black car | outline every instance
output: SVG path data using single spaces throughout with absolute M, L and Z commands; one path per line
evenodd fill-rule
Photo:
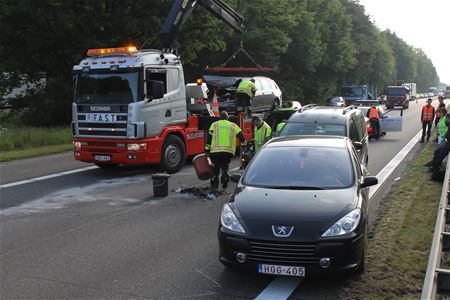
M 357 151 L 364 166 L 366 166 L 369 158 L 368 147 L 369 139 L 365 117 L 362 111 L 355 106 L 351 106 L 343 108 L 337 107 L 315 106 L 310 106 L 312 108 L 300 110 L 292 115 L 278 136 L 303 135 L 332 135 L 349 137 L 352 141 L 361 143 L 362 147 Z
M 224 205 L 222 210 L 218 232 L 220 252 L 219 259 L 226 266 L 241 267 L 265 274 L 301 276 L 319 271 L 340 271 L 357 272 L 363 270 L 368 216 L 368 187 L 377 183 L 376 177 L 365 176 L 356 151 L 350 139 L 343 137 L 321 136 L 292 136 L 272 139 L 255 156 L 239 180 L 239 174 L 232 174 L 232 181 L 239 181 L 236 189 Z
M 252 77 L 231 77 L 210 75 L 206 75 L 202 77 L 208 88 L 208 102 L 212 102 L 214 93 L 216 93 L 219 105 L 219 109 L 220 111 L 224 110 L 233 114 L 236 112 L 237 106 L 236 91 L 239 84 L 239 80 L 246 80 L 255 79 L 256 91 L 252 103 L 252 112 L 262 112 L 282 107 L 282 93 L 275 81 L 267 77 L 260 76 Z

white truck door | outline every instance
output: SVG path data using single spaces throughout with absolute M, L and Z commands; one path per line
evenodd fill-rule
M 402 122 L 403 118 L 400 116 L 394 116 L 384 115 L 380 120 L 380 131 L 383 132 L 401 132 L 402 130 Z

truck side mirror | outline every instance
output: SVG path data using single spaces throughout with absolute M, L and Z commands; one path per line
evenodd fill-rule
M 150 99 L 158 99 L 163 98 L 164 94 L 164 83 L 161 81 L 154 80 L 150 80 L 148 85 L 147 86 L 147 91 L 150 96 Z M 150 90 L 149 92 L 149 88 L 150 86 Z

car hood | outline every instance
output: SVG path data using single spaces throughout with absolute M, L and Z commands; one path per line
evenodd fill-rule
M 291 190 L 271 189 L 243 186 L 238 187 L 234 196 L 230 202 L 234 207 L 236 213 L 241 219 L 246 220 L 276 222 L 328 223 L 337 221 L 344 215 L 356 207 L 358 203 L 356 186 L 346 189 L 324 190 Z

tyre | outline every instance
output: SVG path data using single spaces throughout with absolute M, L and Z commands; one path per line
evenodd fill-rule
M 271 109 L 271 110 L 280 109 L 281 107 L 280 101 L 277 97 L 276 99 L 274 99 Z
M 172 174 L 178 172 L 184 165 L 186 158 L 186 148 L 184 143 L 178 136 L 172 135 L 168 135 L 164 143 L 163 148 L 161 155 L 161 165 L 162 169 L 166 171 L 168 174 Z
M 118 167 L 119 165 L 120 164 L 116 164 L 100 163 L 96 163 L 94 164 L 103 169 L 113 169 Z

